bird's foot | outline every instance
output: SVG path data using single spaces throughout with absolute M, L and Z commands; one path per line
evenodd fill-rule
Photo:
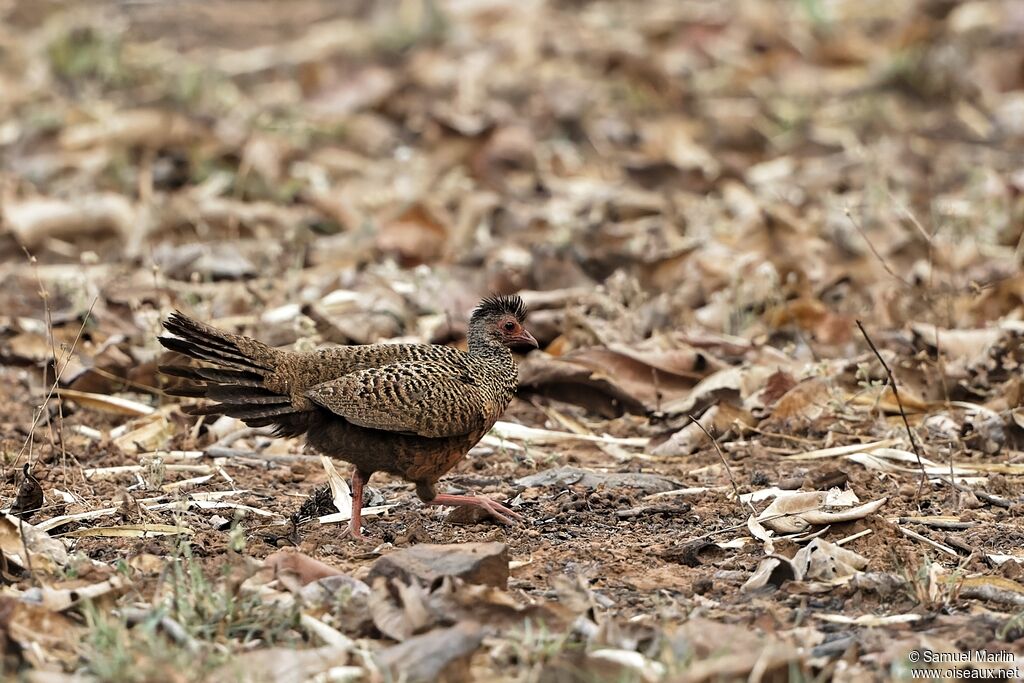
M 364 536 L 361 531 L 361 524 L 349 522 L 348 535 L 354 540 L 363 543 L 375 543 L 374 539 Z
M 518 522 L 525 521 L 525 517 L 517 512 L 497 502 L 483 496 L 472 496 L 440 494 L 430 501 L 429 505 L 469 506 L 481 508 L 503 524 L 512 525 Z

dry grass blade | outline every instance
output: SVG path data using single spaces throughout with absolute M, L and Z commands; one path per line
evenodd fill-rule
M 63 533 L 62 536 L 77 537 L 131 537 L 146 538 L 152 536 L 177 535 L 195 535 L 194 531 L 187 527 L 163 524 L 149 523 L 141 524 L 124 525 L 109 527 L 95 527 L 79 529 Z
M 697 426 L 710 440 L 724 467 L 731 484 L 737 504 L 743 509 L 744 500 L 730 467 L 715 437 L 697 420 L 691 415 L 687 415 L 691 423 Z M 746 502 L 746 505 L 752 514 L 756 515 L 757 511 L 750 502 Z
M 915 435 L 911 428 L 901 401 L 896 380 L 891 370 L 865 329 L 862 323 L 858 320 L 857 325 L 870 348 L 886 372 L 888 384 L 892 390 L 898 406 L 900 415 L 909 438 L 912 449 L 917 457 L 921 475 L 918 490 L 918 498 L 924 488 L 927 478 L 922 454 Z
M 925 544 L 950 556 L 959 558 L 959 554 L 953 549 L 943 544 L 934 541 L 918 533 L 904 527 L 898 526 L 901 533 L 908 537 Z
M 75 353 L 84 331 L 91 317 L 99 297 L 93 299 L 85 315 L 73 342 L 68 350 L 42 403 L 36 410 L 32 421 L 28 428 L 26 437 L 13 464 L 17 465 L 28 448 L 40 419 L 44 413 L 47 405 L 58 387 L 64 372 L 68 366 L 67 360 Z
M 76 391 L 68 389 L 60 389 L 59 396 L 63 399 L 70 399 L 83 406 L 110 413 L 136 417 L 150 415 L 156 411 L 153 407 L 132 400 L 119 397 Z

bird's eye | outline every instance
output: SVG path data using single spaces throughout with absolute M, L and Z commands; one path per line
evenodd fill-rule
M 510 332 L 514 331 L 515 327 L 515 323 L 508 321 L 503 326 L 505 330 Z

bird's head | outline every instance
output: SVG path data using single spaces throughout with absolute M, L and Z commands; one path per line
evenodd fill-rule
M 539 346 L 537 340 L 523 326 L 528 309 L 518 295 L 510 296 L 494 296 L 483 299 L 474 311 L 470 321 L 470 335 L 481 334 L 489 341 L 496 342 L 510 349 L 517 350 L 528 350 Z

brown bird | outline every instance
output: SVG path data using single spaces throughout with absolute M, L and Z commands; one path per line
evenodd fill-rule
M 176 312 L 163 325 L 174 337 L 160 336 L 162 346 L 208 364 L 201 367 L 174 365 L 159 368 L 164 374 L 189 380 L 186 385 L 167 390 L 167 394 L 211 399 L 213 404 L 187 407 L 185 411 L 198 416 L 222 414 L 235 417 L 254 427 L 274 426 L 276 436 L 306 436 L 307 443 L 324 455 L 351 463 L 353 504 L 350 533 L 360 540 L 363 487 L 375 472 L 389 472 L 416 484 L 416 493 L 426 505 L 478 506 L 508 525 L 523 516 L 486 497 L 437 494 L 436 483 L 490 430 L 512 399 L 518 383 L 517 366 L 510 349 L 537 348 L 537 341 L 523 326 L 527 309 L 518 295 L 485 298 L 472 313 L 468 328 L 468 353 L 447 346 L 418 344 L 381 344 L 324 348 L 304 353 L 274 348 L 249 337 L 227 333 Z

